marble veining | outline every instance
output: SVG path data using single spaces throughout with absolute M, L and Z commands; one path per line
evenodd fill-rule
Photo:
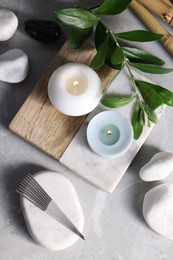
M 99 105 L 95 111 L 91 112 L 84 123 L 81 127 L 69 146 L 65 152 L 60 159 L 60 162 L 85 179 L 100 188 L 108 192 L 112 193 L 131 163 L 134 158 L 136 154 L 139 150 L 154 126 L 153 123 L 150 128 L 146 126 L 140 138 L 136 141 L 134 140 L 126 153 L 117 158 L 111 159 L 103 158 L 91 151 L 88 145 L 86 138 L 86 131 L 88 124 L 93 116 L 98 113 L 105 109 L 103 106 Z M 111 93 L 111 95 L 119 93 L 126 91 L 125 94 L 132 90 L 125 70 L 118 75 L 116 82 L 112 83 L 107 92 L 107 94 Z M 131 121 L 131 115 L 133 108 L 134 102 L 124 107 L 117 109 L 115 109 L 124 115 L 127 119 Z M 149 81 L 145 77 L 138 73 L 134 72 L 137 78 L 142 80 Z M 165 108 L 160 108 L 157 114 L 159 118 Z

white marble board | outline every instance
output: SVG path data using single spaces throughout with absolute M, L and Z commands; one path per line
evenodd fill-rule
M 95 110 L 90 113 L 70 144 L 60 159 L 60 162 L 77 174 L 99 188 L 110 193 L 112 193 L 123 176 L 130 164 L 141 147 L 154 126 L 153 123 L 150 128 L 146 126 L 141 136 L 137 141 L 133 140 L 132 144 L 128 151 L 123 155 L 117 158 L 113 159 L 109 159 L 101 157 L 92 152 L 89 147 L 87 142 L 86 135 L 86 130 L 89 122 L 93 116 L 102 111 L 107 109 L 100 104 Z M 130 96 L 132 93 L 132 88 L 126 71 L 122 71 L 112 83 L 108 89 L 107 94 L 112 95 L 119 95 Z M 115 110 L 118 111 L 131 121 L 131 117 L 134 103 L 132 103 L 126 106 Z M 134 71 L 136 78 L 142 80 L 152 82 L 142 75 Z M 157 115 L 159 118 L 164 109 L 163 107 L 157 111 Z

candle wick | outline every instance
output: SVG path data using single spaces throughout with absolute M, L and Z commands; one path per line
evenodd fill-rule
M 75 87 L 78 87 L 79 86 L 79 82 L 77 80 L 73 82 L 73 86 Z
M 111 136 L 112 135 L 112 131 L 110 130 L 108 130 L 107 133 L 108 136 Z

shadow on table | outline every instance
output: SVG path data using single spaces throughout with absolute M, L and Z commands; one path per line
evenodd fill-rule
M 129 202 L 131 201 L 130 206 L 134 213 L 140 221 L 144 223 L 143 215 L 142 211 L 142 207 L 145 194 L 150 190 L 155 187 L 162 183 L 161 181 L 157 181 L 147 182 L 144 181 L 139 178 L 139 172 L 142 167 L 147 163 L 150 161 L 150 160 L 156 153 L 161 152 L 157 147 L 152 146 L 148 145 L 144 145 L 140 150 L 133 161 L 130 167 L 130 174 L 136 175 L 134 176 L 135 180 L 130 201 Z
M 149 162 L 149 161 L 156 153 L 161 152 L 159 148 L 154 146 L 147 145 L 143 145 L 142 148 L 141 148 L 132 162 L 130 167 L 135 171 L 135 173 L 139 172 L 139 171 L 142 167 L 143 166 L 148 162 Z
M 5 204 L 6 205 L 8 214 L 9 220 L 11 224 L 16 226 L 16 229 L 20 232 L 28 239 L 29 235 L 21 210 L 20 203 L 20 199 L 19 195 L 16 191 L 16 190 L 23 179 L 28 173 L 34 174 L 35 173 L 42 170 L 46 170 L 42 166 L 33 164 L 22 164 L 24 165 L 20 165 L 14 169 L 10 168 L 5 169 L 3 173 L 3 177 L 4 191 L 5 195 L 4 198 L 6 199 Z

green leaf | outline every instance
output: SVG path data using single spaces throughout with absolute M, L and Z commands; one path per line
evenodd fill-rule
M 141 110 L 142 110 L 139 103 L 136 103 L 133 113 L 132 119 L 132 123 L 134 135 L 134 139 L 137 140 L 140 136 L 143 130 L 144 123 L 142 119 L 141 121 L 142 116 L 141 118 Z
M 173 70 L 172 68 L 166 68 L 155 65 L 149 64 L 138 63 L 130 62 L 130 66 L 131 65 L 139 70 L 140 70 L 146 73 L 157 74 L 164 74 L 172 72 Z
M 95 36 L 95 45 L 97 50 L 98 50 L 103 40 L 104 41 L 107 37 L 107 30 L 105 26 L 100 22 L 99 21 L 96 27 Z
M 82 8 L 68 8 L 70 9 L 65 9 L 59 10 L 55 12 L 56 18 L 63 22 L 64 23 L 73 27 L 81 28 L 82 29 L 91 27 L 96 24 L 99 20 L 99 17 L 90 11 L 86 9 Z
M 149 106 L 144 102 L 143 103 L 143 107 L 144 107 L 146 114 L 147 112 L 148 119 L 152 122 L 156 124 L 158 121 L 157 117 L 155 112 L 151 110 Z
M 101 103 L 105 106 L 111 108 L 116 108 L 124 106 L 130 103 L 134 98 L 135 97 L 114 97 L 112 98 L 105 98 L 101 100 Z
M 105 61 L 107 53 L 108 45 L 108 34 L 107 37 L 101 44 L 97 52 L 92 61 L 90 65 L 91 68 L 96 69 L 97 69 L 103 65 Z
M 125 58 L 124 53 L 121 47 L 117 46 L 114 52 L 113 53 L 112 57 L 111 58 L 111 62 L 114 66 L 115 65 L 123 63 L 124 59 Z
M 116 70 L 122 70 L 124 66 L 123 63 L 114 65 L 114 64 L 111 63 L 109 66 Z
M 137 84 L 142 84 L 144 87 L 147 83 L 148 87 L 149 87 L 155 91 L 159 96 L 164 104 L 171 106 L 173 106 L 173 92 L 162 87 L 148 82 L 143 81 L 139 81 L 138 79 Z
M 145 122 L 145 111 L 142 109 L 141 109 L 139 114 L 139 118 L 141 123 L 141 126 L 142 124 L 144 128 Z
M 112 64 L 111 59 L 114 52 L 117 46 L 111 35 L 109 33 L 108 46 L 108 50 L 106 60 L 106 64 L 107 64 L 111 67 L 115 69 L 117 69 L 114 67 L 116 66 Z
M 148 52 L 141 49 L 130 47 L 123 47 L 124 52 L 126 57 L 127 58 L 132 62 L 145 63 L 159 65 L 164 65 L 165 63 L 164 61 Z
M 111 15 L 115 15 L 120 13 L 122 12 L 128 7 L 132 0 L 105 0 L 96 11 L 97 14 Z
M 84 29 L 74 28 L 72 31 L 70 38 L 70 48 L 73 49 L 77 49 L 81 47 L 85 41 L 92 33 L 93 27 L 88 28 Z
M 109 35 L 108 42 L 108 47 L 107 54 L 105 62 L 107 65 L 116 70 L 121 70 L 123 66 L 123 63 L 118 64 L 114 65 L 116 64 L 112 64 L 111 60 L 114 52 L 117 47 L 116 43 L 115 43 L 114 39 L 113 39 L 111 34 L 107 34 Z
M 144 81 L 136 80 L 135 81 L 135 82 L 145 102 L 150 108 L 150 109 L 154 111 L 156 108 L 162 105 L 163 105 L 162 99 L 160 97 L 154 89 L 152 88 L 151 87 L 149 83 Z
M 102 43 L 107 37 L 109 34 L 108 40 L 108 44 L 107 53 L 105 61 L 105 63 L 111 67 L 112 68 L 117 70 L 121 70 L 123 64 L 112 64 L 111 59 L 115 50 L 117 47 L 115 42 L 111 34 L 109 33 L 108 35 L 108 32 L 105 26 L 100 22 L 99 21 L 96 27 L 95 38 L 95 44 L 97 51 L 99 50 L 100 46 Z
M 151 123 L 149 119 L 148 122 L 148 127 L 151 127 Z
M 116 33 L 115 36 L 126 40 L 130 41 L 145 42 L 158 40 L 162 38 L 163 36 L 162 34 L 158 34 L 147 31 L 141 30 L 133 30 L 135 31 L 130 31 L 126 32 Z
M 146 114 L 144 110 L 145 109 L 141 109 L 140 114 L 140 118 L 141 122 L 145 127 L 146 122 L 146 118 L 145 114 Z

